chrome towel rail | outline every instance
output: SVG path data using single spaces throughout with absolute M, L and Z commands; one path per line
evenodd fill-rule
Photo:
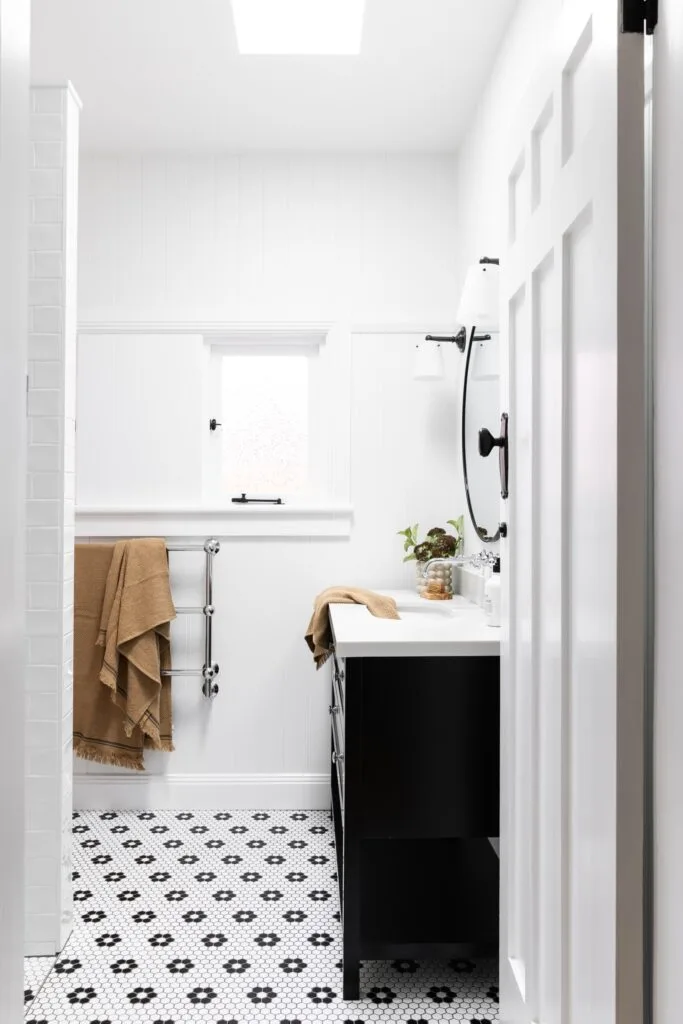
M 187 669 L 179 669 L 163 670 L 162 675 L 169 676 L 202 677 L 202 694 L 209 699 L 218 694 L 219 688 L 216 679 L 219 673 L 219 665 L 213 661 L 212 650 L 212 621 L 214 612 L 213 599 L 213 558 L 220 550 L 220 542 L 215 538 L 208 538 L 203 543 L 185 544 L 167 544 L 168 552 L 187 551 L 203 551 L 205 555 L 205 602 L 203 606 L 176 607 L 177 614 L 203 614 L 205 618 L 204 643 L 204 664 L 201 670 Z

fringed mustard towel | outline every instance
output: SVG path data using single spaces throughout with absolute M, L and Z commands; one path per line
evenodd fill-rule
M 314 610 L 305 635 L 305 639 L 314 656 L 314 660 L 318 669 L 326 662 L 330 655 L 332 642 L 329 609 L 329 604 L 345 604 L 352 603 L 365 605 L 371 614 L 379 618 L 400 619 L 394 599 L 362 588 L 331 587 L 318 594 L 314 603 Z
M 170 590 L 166 547 L 162 539 L 122 541 L 114 545 L 78 545 L 76 550 L 74 742 L 75 753 L 88 759 L 143 771 L 143 747 L 172 751 L 172 713 L 170 677 L 162 676 L 162 670 L 170 667 L 170 621 L 176 617 Z
M 123 713 L 126 736 L 132 735 L 135 729 L 140 729 L 154 749 L 172 750 L 170 677 L 162 676 L 162 670 L 170 668 L 170 623 L 176 616 L 171 594 L 166 546 L 164 540 L 152 538 L 118 542 L 115 546 L 105 591 L 98 642 L 105 650 L 100 680 L 112 690 L 112 698 Z
M 74 645 L 74 726 L 73 745 L 76 756 L 101 763 L 142 770 L 142 736 L 127 737 L 123 728 L 123 716 L 111 701 L 111 691 L 100 682 L 104 650 L 97 644 L 107 579 L 114 550 L 114 544 L 77 544 L 75 550 Z

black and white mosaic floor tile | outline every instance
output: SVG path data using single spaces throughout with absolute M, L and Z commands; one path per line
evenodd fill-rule
M 52 969 L 55 962 L 55 958 L 51 956 L 43 956 L 39 957 L 28 957 L 24 958 L 24 1003 L 27 1010 L 31 1003 L 36 997 L 47 977 Z
M 83 812 L 74 817 L 74 893 L 76 920 L 73 936 L 26 1013 L 29 1024 L 369 1024 L 376 1022 L 482 1024 L 498 1020 L 497 965 L 494 961 L 434 963 L 403 961 L 366 963 L 361 973 L 362 1000 L 344 1003 L 341 992 L 341 936 L 332 825 L 328 813 L 307 811 Z

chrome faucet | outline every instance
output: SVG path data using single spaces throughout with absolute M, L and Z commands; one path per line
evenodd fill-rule
M 423 578 L 427 578 L 430 567 L 436 564 L 449 565 L 455 567 L 459 567 L 467 565 L 477 568 L 482 568 L 486 566 L 493 566 L 497 557 L 492 551 L 484 550 L 471 555 L 461 555 L 449 557 L 438 557 L 427 560 L 424 564 L 422 571 Z

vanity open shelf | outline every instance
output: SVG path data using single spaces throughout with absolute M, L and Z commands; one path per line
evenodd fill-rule
M 337 639 L 332 663 L 331 702 L 332 795 L 343 932 L 344 999 L 359 998 L 359 965 L 363 959 L 451 959 L 497 948 L 498 938 L 498 859 L 489 839 L 499 834 L 499 660 L 497 655 L 344 657 L 344 642 Z

